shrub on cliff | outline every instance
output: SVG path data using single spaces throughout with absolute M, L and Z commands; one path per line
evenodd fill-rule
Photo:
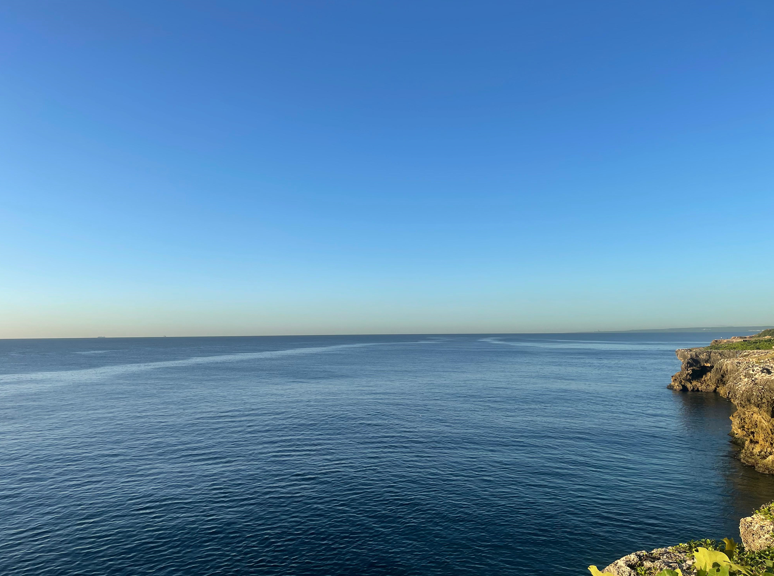
M 770 338 L 765 338 L 759 339 L 744 340 L 732 342 L 724 342 L 713 344 L 708 347 L 711 350 L 765 350 L 774 349 L 774 339 Z

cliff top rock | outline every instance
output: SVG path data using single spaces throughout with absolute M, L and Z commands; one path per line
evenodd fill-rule
M 741 518 L 739 529 L 742 542 L 746 549 L 756 552 L 768 548 L 774 547 L 774 502 L 763 506 L 750 517 Z
M 675 570 L 680 569 L 684 576 L 694 575 L 695 571 L 692 568 L 694 561 L 693 555 L 686 549 L 677 546 L 666 548 L 661 548 L 650 551 L 638 551 L 623 557 L 604 568 L 603 573 L 609 573 L 615 576 L 639 576 L 644 573 L 649 574 L 655 574 L 665 569 Z

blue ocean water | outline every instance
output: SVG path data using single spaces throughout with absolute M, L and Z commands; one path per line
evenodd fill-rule
M 774 496 L 774 480 L 736 462 L 728 436 L 732 406 L 712 394 L 676 394 L 664 388 L 678 367 L 675 348 L 700 345 L 729 332 L 547 335 L 194 338 L 0 341 L 0 573 L 19 575 L 389 574 L 580 575 L 591 562 L 601 566 L 627 553 L 697 538 L 736 535 L 738 519 Z

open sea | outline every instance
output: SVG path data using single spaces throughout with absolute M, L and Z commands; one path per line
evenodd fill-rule
M 583 575 L 589 563 L 602 566 L 627 553 L 704 537 L 738 536 L 738 519 L 774 497 L 774 477 L 761 475 L 737 462 L 728 437 L 732 405 L 712 394 L 679 394 L 665 388 L 680 366 L 674 349 L 701 345 L 732 332 L 624 333 L 509 335 L 0 340 L 0 574 L 19 576 L 68 575 Z

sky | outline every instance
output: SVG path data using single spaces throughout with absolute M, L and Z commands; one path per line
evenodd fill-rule
M 735 325 L 774 325 L 774 246 L 771 241 L 774 170 L 774 7 L 772 0 L 723 1 L 519 0 L 217 1 L 180 0 L 84 1 L 4 0 L 0 5 L 0 338 L 195 335 L 555 332 Z

